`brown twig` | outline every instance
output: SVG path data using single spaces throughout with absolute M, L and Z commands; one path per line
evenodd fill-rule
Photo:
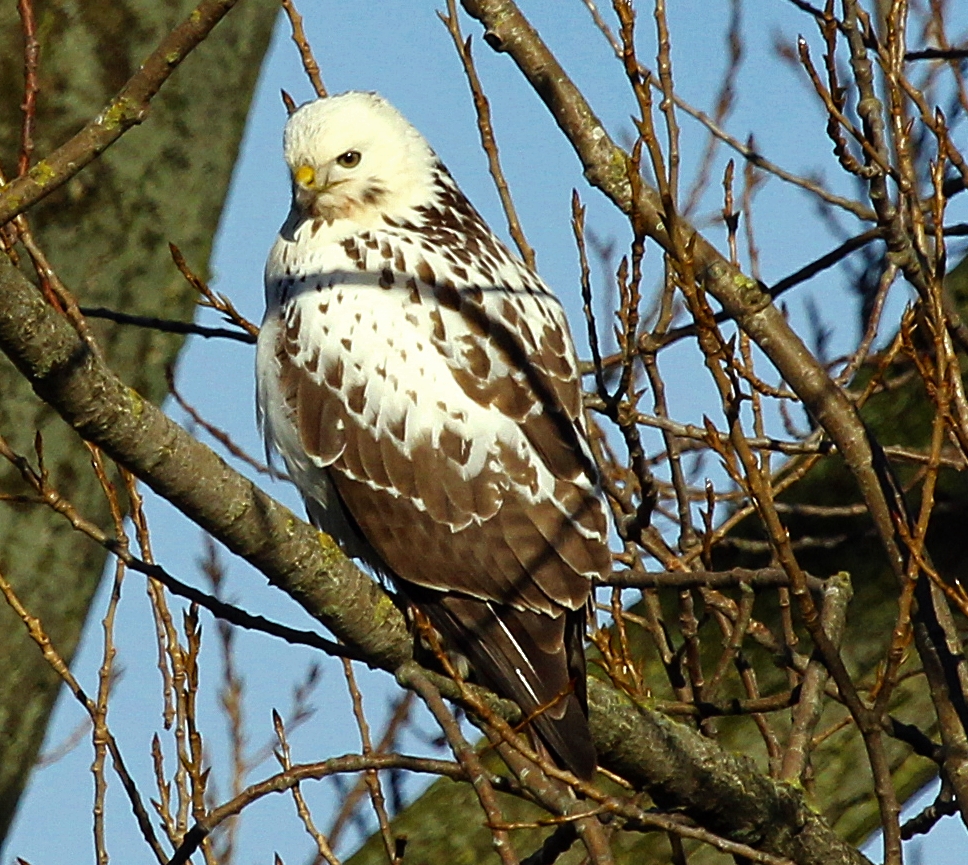
M 184 399 L 176 387 L 173 368 L 169 366 L 165 371 L 169 392 L 181 408 L 188 414 L 192 421 L 207 432 L 227 450 L 230 454 L 248 465 L 260 474 L 269 475 L 285 480 L 289 480 L 288 476 L 275 472 L 269 467 L 252 457 L 234 442 L 227 432 L 220 429 L 204 419 L 199 412 Z
M 525 263 L 535 269 L 535 255 L 523 232 L 501 164 L 496 140 L 491 121 L 490 106 L 475 68 L 471 48 L 471 38 L 464 39 L 460 30 L 455 0 L 447 0 L 447 15 L 438 12 L 438 16 L 444 24 L 452 38 L 470 87 L 476 112 L 481 143 L 487 157 L 489 169 L 501 201 L 508 224 L 509 231 Z
M 287 791 L 307 780 L 318 780 L 337 774 L 362 772 L 369 769 L 376 770 L 400 769 L 446 777 L 456 780 L 466 780 L 466 772 L 456 762 L 415 757 L 397 754 L 382 755 L 348 755 L 310 764 L 295 764 L 289 769 L 274 775 L 248 787 L 238 796 L 211 810 L 187 832 L 181 844 L 172 857 L 166 861 L 166 865 L 185 865 L 204 839 L 225 820 L 238 814 L 252 803 L 269 794 Z
M 103 319 L 122 324 L 156 330 L 160 332 L 200 336 L 204 338 L 223 338 L 254 345 L 258 337 L 249 332 L 223 328 L 209 327 L 189 322 L 145 316 L 135 315 L 101 307 L 92 307 L 80 306 L 80 311 L 86 317 Z
M 384 754 L 393 750 L 402 726 L 408 722 L 413 704 L 414 692 L 406 691 L 394 702 L 394 707 L 387 722 L 380 740 L 375 749 L 375 754 Z M 328 835 L 333 846 L 337 846 L 339 838 L 355 812 L 360 800 L 367 792 L 366 778 L 360 778 L 352 790 L 344 797 L 339 810 L 332 822 Z
M 95 797 L 93 809 L 93 818 L 96 856 L 99 865 L 107 865 L 109 860 L 104 833 L 105 799 L 107 784 L 104 774 L 104 766 L 107 753 L 108 729 L 107 723 L 108 701 L 114 676 L 114 661 L 116 653 L 114 642 L 114 627 L 125 571 L 125 564 L 119 559 L 116 563 L 108 606 L 102 621 L 102 627 L 104 635 L 101 664 L 98 675 L 98 687 L 92 719 L 92 735 L 95 755 L 91 770 L 95 780 Z M 95 473 L 107 500 L 117 538 L 123 547 L 127 547 L 127 538 L 124 529 L 124 514 L 114 486 L 109 479 L 99 449 L 88 445 Z
M 235 632 L 228 622 L 219 619 L 216 630 L 222 669 L 219 703 L 227 721 L 230 759 L 229 781 L 232 797 L 239 795 L 244 787 L 247 768 L 246 751 L 246 737 L 243 699 L 245 684 L 238 671 L 235 647 Z M 200 570 L 210 584 L 213 595 L 221 600 L 226 574 L 216 546 L 209 535 L 203 537 L 203 555 L 199 563 Z M 213 852 L 213 857 L 219 863 L 232 861 L 235 853 L 240 821 L 234 819 L 227 821 L 226 827 L 219 840 L 219 849 Z
M 364 778 L 378 823 L 388 861 L 392 865 L 400 865 L 395 852 L 396 847 L 392 832 L 378 772 L 370 770 L 364 773 Z M 362 703 L 362 696 L 357 685 L 351 661 L 343 659 L 342 664 L 353 707 L 353 712 L 361 738 L 363 756 L 369 756 L 374 753 L 369 730 Z
M 291 28 L 291 37 L 298 49 L 303 66 L 318 98 L 326 98 L 328 94 L 321 78 L 320 68 L 314 56 L 303 27 L 303 19 L 296 9 L 293 0 L 281 0 L 282 6 L 289 20 Z
M 296 807 L 297 812 L 307 832 L 314 839 L 319 857 L 330 865 L 341 865 L 333 850 L 333 845 L 316 826 L 298 782 L 290 788 Z M 290 746 L 287 740 L 284 724 L 280 715 L 274 709 L 272 715 L 274 728 L 280 749 L 274 752 L 284 772 L 291 772 L 293 768 Z M 241 790 L 235 792 L 234 799 L 238 799 L 243 794 Z
M 409 663 L 396 672 L 398 681 L 404 681 L 422 698 L 440 726 L 457 761 L 472 784 L 491 827 L 494 848 L 503 865 L 519 865 L 519 860 L 506 829 L 499 828 L 504 821 L 491 781 L 478 756 L 464 738 L 456 721 L 444 703 L 438 690 L 415 664 Z
M 217 294 L 209 287 L 207 283 L 194 273 L 178 248 L 174 243 L 168 243 L 169 251 L 176 266 L 185 278 L 202 296 L 205 300 L 199 301 L 200 305 L 209 307 L 221 313 L 227 321 L 234 324 L 254 338 L 258 337 L 259 327 L 241 315 L 229 298 L 222 294 Z
M 39 89 L 37 74 L 40 46 L 36 36 L 36 25 L 33 7 L 33 0 L 18 0 L 18 11 L 21 18 L 24 41 L 24 95 L 21 107 L 23 115 L 22 120 L 18 166 L 18 176 L 22 177 L 29 171 L 31 158 L 34 147 L 33 134 L 36 117 L 36 99 Z

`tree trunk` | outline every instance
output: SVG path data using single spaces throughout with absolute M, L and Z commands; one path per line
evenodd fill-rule
M 177 244 L 193 267 L 204 273 L 258 73 L 277 13 L 277 4 L 264 0 L 239 4 L 174 75 L 153 103 L 147 120 L 71 181 L 30 211 L 29 220 L 35 236 L 61 278 L 82 305 L 104 306 L 135 314 L 191 320 L 197 295 L 171 263 L 166 242 Z M 51 3 L 37 0 L 35 7 L 40 55 L 35 160 L 61 143 L 101 110 L 172 26 L 190 13 L 193 1 L 120 0 Z M 61 654 L 70 659 L 75 649 L 104 565 L 105 551 L 71 529 L 65 520 L 43 506 L 0 506 L 0 571 L 11 581 L 28 609 L 40 618 Z M 37 755 L 60 683 L 7 605 L 0 605 L 0 796 L 0 842 L 4 838 Z M 88 518 L 110 526 L 107 507 L 82 442 L 31 389 L 5 357 L 0 357 L 0 432 L 19 453 L 32 456 L 35 431 L 43 435 L 45 463 L 53 483 Z M 111 365 L 139 393 L 158 404 L 166 395 L 165 368 L 175 361 L 183 340 L 178 336 L 91 321 Z M 8 179 L 16 172 L 23 91 L 23 37 L 15 3 L 0 4 L 0 161 Z M 0 493 L 24 492 L 18 475 L 6 464 L 0 466 Z

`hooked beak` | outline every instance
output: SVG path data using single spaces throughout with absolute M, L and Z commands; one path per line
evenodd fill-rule
M 297 212 L 304 217 L 320 218 L 330 220 L 340 215 L 345 215 L 346 206 L 351 203 L 344 200 L 343 191 L 334 194 L 335 189 L 346 183 L 345 179 L 330 180 L 329 172 L 318 172 L 312 165 L 300 164 L 293 173 L 293 204 Z
M 303 213 L 316 215 L 317 204 L 321 195 L 337 184 L 331 184 L 325 176 L 320 176 L 312 166 L 303 164 L 296 169 L 293 175 L 293 185 L 294 201 L 296 205 Z
M 314 189 L 316 178 L 315 170 L 311 166 L 303 164 L 297 169 L 294 175 L 295 182 L 298 186 L 308 190 Z

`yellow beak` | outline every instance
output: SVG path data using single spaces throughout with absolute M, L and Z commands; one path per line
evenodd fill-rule
M 316 178 L 314 169 L 311 166 L 303 164 L 295 172 L 294 177 L 296 184 L 304 188 L 312 189 Z

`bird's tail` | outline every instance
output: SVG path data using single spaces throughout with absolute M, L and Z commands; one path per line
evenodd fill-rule
M 585 610 L 562 610 L 558 617 L 453 594 L 443 594 L 408 585 L 403 591 L 428 617 L 448 646 L 464 654 L 471 663 L 477 680 L 503 697 L 513 699 L 530 721 L 530 727 L 558 765 L 568 769 L 583 780 L 591 780 L 596 766 L 596 755 L 589 731 L 583 646 Z

